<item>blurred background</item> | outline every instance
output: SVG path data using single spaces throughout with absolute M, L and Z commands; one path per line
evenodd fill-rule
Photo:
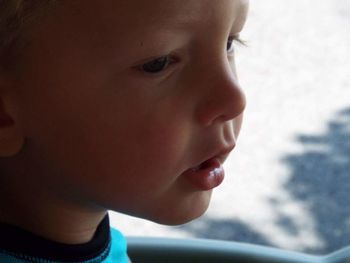
M 240 81 L 246 93 L 248 101 L 244 124 L 236 149 L 225 163 L 226 178 L 223 184 L 215 190 L 209 210 L 203 217 L 188 224 L 174 227 L 158 225 L 145 220 L 134 218 L 116 213 L 111 213 L 111 223 L 126 235 L 135 236 L 193 237 L 236 241 L 270 246 L 315 254 L 328 253 L 350 244 L 350 0 L 297 0 L 291 1 L 269 0 L 250 0 L 250 15 L 241 37 L 248 42 L 248 47 L 237 47 L 237 64 Z

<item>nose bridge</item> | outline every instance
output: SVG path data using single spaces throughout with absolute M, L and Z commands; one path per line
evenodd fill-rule
M 245 96 L 239 84 L 234 70 L 225 57 L 225 60 L 219 60 L 213 63 L 209 66 L 204 66 L 205 68 L 202 73 L 202 98 L 197 110 L 198 120 L 204 125 L 209 125 L 214 122 L 224 122 L 233 119 L 241 114 L 245 108 L 246 102 Z

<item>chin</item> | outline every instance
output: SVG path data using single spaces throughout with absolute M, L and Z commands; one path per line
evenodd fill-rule
M 190 222 L 198 218 L 203 215 L 205 211 L 202 212 L 202 213 L 187 215 L 182 214 L 180 215 L 176 215 L 172 214 L 159 216 L 152 218 L 147 218 L 147 219 L 159 224 L 171 226 L 175 226 L 185 224 Z
M 147 219 L 160 224 L 167 225 L 179 225 L 187 223 L 202 216 L 207 210 L 210 202 L 210 196 L 207 195 L 206 198 L 199 200 L 196 202 L 188 202 L 178 203 L 175 205 L 153 211 L 152 215 L 149 217 Z

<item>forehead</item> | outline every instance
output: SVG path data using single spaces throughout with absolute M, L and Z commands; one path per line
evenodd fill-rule
M 244 20 L 248 3 L 248 0 L 165 0 L 104 0 L 97 1 L 93 0 L 77 0 L 75 1 L 65 1 L 66 8 L 65 11 L 72 14 L 75 18 L 79 18 L 87 24 L 98 21 L 102 25 L 108 26 L 112 25 L 121 31 L 130 29 L 147 28 L 151 28 L 176 29 L 194 29 L 199 27 L 208 26 L 214 27 L 219 26 L 223 23 L 231 23 L 231 26 L 237 20 Z M 242 23 L 236 22 L 237 32 L 242 27 Z
M 122 0 L 75 0 L 73 1 L 62 1 L 50 15 L 35 28 L 32 37 L 32 51 L 27 54 L 35 54 L 34 50 L 40 54 L 46 50 L 50 55 L 55 48 L 55 58 L 63 60 L 68 58 L 62 55 L 70 52 L 71 56 L 76 56 L 82 58 L 110 61 L 114 63 L 129 62 L 147 56 L 165 54 L 174 46 L 183 47 L 185 43 L 192 43 L 191 48 L 197 43 L 212 43 L 221 42 L 216 39 L 227 39 L 228 34 L 236 34 L 241 30 L 245 21 L 248 5 L 248 0 Z

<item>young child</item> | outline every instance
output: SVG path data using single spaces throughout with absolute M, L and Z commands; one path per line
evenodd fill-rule
M 167 1 L 123 0 L 0 0 L 0 262 L 127 262 L 125 239 L 118 231 L 109 228 L 107 210 L 112 210 L 170 225 L 185 223 L 202 215 L 208 207 L 212 190 L 222 182 L 224 175 L 222 164 L 235 145 L 240 128 L 245 99 L 238 83 L 234 63 L 234 42 L 238 40 L 246 17 L 248 0 L 171 0 Z

